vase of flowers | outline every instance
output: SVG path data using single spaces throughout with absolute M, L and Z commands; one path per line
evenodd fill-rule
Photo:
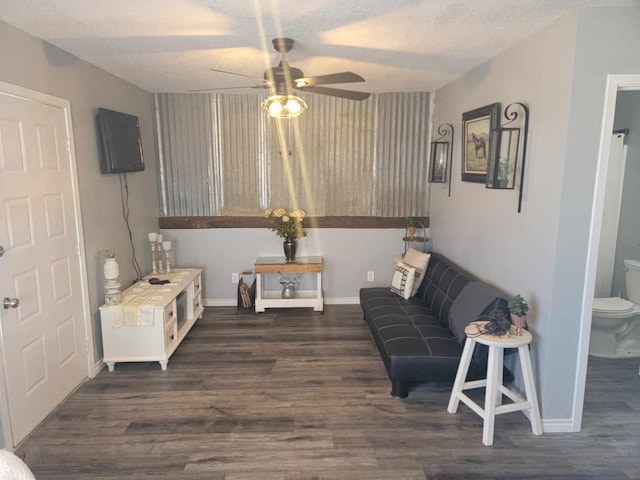
M 296 243 L 297 239 L 307 236 L 303 226 L 303 221 L 305 217 L 305 212 L 300 209 L 290 211 L 284 208 L 280 207 L 275 209 L 269 208 L 264 211 L 264 217 L 271 220 L 271 225 L 270 229 L 277 233 L 277 235 L 285 239 L 283 245 L 286 261 L 294 261 L 296 252 Z

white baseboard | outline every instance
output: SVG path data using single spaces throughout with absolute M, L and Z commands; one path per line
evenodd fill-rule
M 359 304 L 360 302 L 359 297 L 334 297 L 330 298 L 325 298 L 324 303 L 328 305 L 344 305 Z
M 574 428 L 573 420 L 570 417 L 565 419 L 542 419 L 542 425 L 544 433 L 571 433 L 579 431 Z
M 203 306 L 208 307 L 212 307 L 233 306 L 237 306 L 237 299 L 203 299 L 202 302 Z
M 542 427 L 544 433 L 566 433 L 577 432 L 573 425 L 572 419 L 569 418 L 565 419 L 541 419 Z M 529 420 L 531 419 L 529 410 L 523 410 L 522 412 Z
M 356 305 L 360 303 L 359 297 L 330 297 L 324 299 L 324 305 Z M 237 306 L 237 299 L 233 298 L 231 299 L 203 299 L 202 302 L 203 306 L 208 307 Z

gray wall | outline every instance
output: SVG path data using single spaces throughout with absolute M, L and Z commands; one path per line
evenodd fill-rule
M 575 43 L 577 16 L 573 15 L 559 21 L 435 93 L 434 126 L 447 121 L 456 127 L 453 156 L 452 194 L 449 199 L 446 186 L 432 184 L 430 216 L 434 250 L 445 254 L 477 275 L 511 294 L 520 293 L 530 302 L 529 327 L 536 340 L 531 349 L 534 371 L 539 386 L 543 419 L 553 417 L 558 413 L 548 408 L 549 399 L 554 394 L 545 388 L 548 366 L 549 324 L 557 320 L 551 311 L 553 267 L 556 258 L 555 243 L 558 227 L 558 211 L 560 207 L 567 124 L 569 116 L 573 58 Z M 495 102 L 501 102 L 503 108 L 515 101 L 526 103 L 530 109 L 529 142 L 527 154 L 522 212 L 517 214 L 518 190 L 488 190 L 483 184 L 461 182 L 461 120 L 463 112 Z
M 543 399 L 547 414 L 555 418 L 566 418 L 571 415 L 578 358 L 578 333 L 582 327 L 582 298 L 594 294 L 584 291 L 584 284 L 598 154 L 603 113 L 606 79 L 608 74 L 640 74 L 640 7 L 584 9 L 580 11 L 571 92 L 571 106 L 567 136 L 567 149 L 563 164 L 564 169 L 555 259 L 553 269 L 551 311 L 553 315 L 548 334 L 550 342 L 547 361 L 548 377 L 542 386 L 544 392 L 554 392 Z
M 625 259 L 640 260 L 640 215 L 638 215 L 638 207 L 640 203 L 640 145 L 640 92 L 634 91 L 618 93 L 614 129 L 628 128 L 630 132 L 626 139 L 628 149 L 623 188 L 623 193 L 616 249 L 614 273 L 612 285 L 612 294 L 616 296 L 622 295 L 626 297 L 626 286 L 624 264 Z
M 156 182 L 156 154 L 153 129 L 152 95 L 77 58 L 5 23 L 0 21 L 0 80 L 26 88 L 69 100 L 71 107 L 87 263 L 90 306 L 94 321 L 96 358 L 102 357 L 98 309 L 104 299 L 101 264 L 95 254 L 102 249 L 113 248 L 118 256 L 123 287 L 129 285 L 136 276 L 130 263 L 129 237 L 123 219 L 119 175 L 100 175 L 94 116 L 96 107 L 103 107 L 139 116 L 146 167 L 146 171 L 128 174 L 130 221 L 138 257 L 143 271 L 150 271 L 150 261 L 146 254 L 146 232 L 157 230 L 159 212 Z
M 434 125 L 449 121 L 460 128 L 461 113 L 499 100 L 504 106 L 513 101 L 528 102 L 531 112 L 529 145 L 522 214 L 515 213 L 518 192 L 484 190 L 484 186 L 460 182 L 460 136 L 457 130 L 454 151 L 452 198 L 447 198 L 445 187 L 432 186 L 430 216 L 435 250 L 442 251 L 477 274 L 511 293 L 520 293 L 531 301 L 530 324 L 535 340 L 532 350 L 543 419 L 567 428 L 573 412 L 582 304 L 592 206 L 607 74 L 640 73 L 640 7 L 584 9 L 560 20 L 435 93 Z
M 361 287 L 390 285 L 394 265 L 392 257 L 404 252 L 404 229 L 306 229 L 308 235 L 298 241 L 297 255 L 324 255 L 325 269 L 323 280 L 323 289 L 327 303 L 358 303 L 358 292 Z M 224 305 L 235 304 L 237 286 L 231 283 L 231 274 L 253 269 L 256 257 L 274 255 L 283 256 L 283 240 L 267 228 L 257 229 L 208 229 L 162 230 L 163 238 L 171 240 L 175 248 L 174 257 L 176 265 L 188 265 L 204 268 L 203 284 L 205 305 Z M 374 271 L 376 281 L 367 283 L 367 271 Z

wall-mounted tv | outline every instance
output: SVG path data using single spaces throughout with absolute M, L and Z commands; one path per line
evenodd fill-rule
M 138 117 L 115 111 L 102 108 L 98 108 L 96 118 L 97 134 L 100 153 L 100 162 L 101 172 L 105 174 L 111 174 L 144 171 L 144 164 Z

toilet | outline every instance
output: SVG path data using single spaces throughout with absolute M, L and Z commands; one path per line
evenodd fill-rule
M 640 261 L 630 260 L 625 260 L 627 300 L 619 297 L 601 298 L 595 298 L 593 302 L 591 334 L 589 352 L 591 356 L 607 358 L 640 357 L 640 306 Z

